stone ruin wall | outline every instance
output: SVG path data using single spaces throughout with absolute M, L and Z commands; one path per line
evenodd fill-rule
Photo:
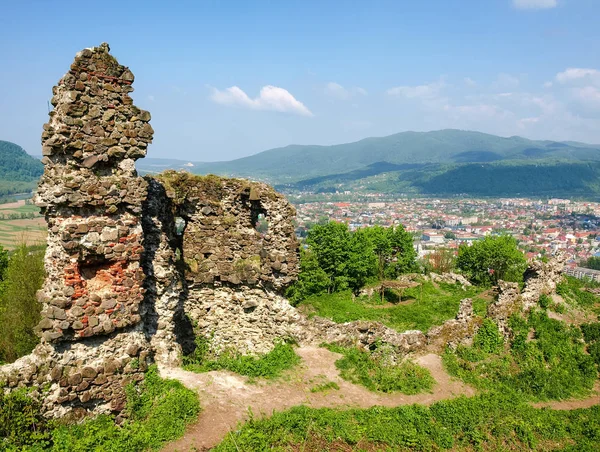
M 185 293 L 184 312 L 192 322 L 196 333 L 210 339 L 212 349 L 217 352 L 232 349 L 246 353 L 268 353 L 277 338 L 296 335 L 298 314 L 280 294 L 296 279 L 299 265 L 298 244 L 291 219 L 295 216 L 295 210 L 283 196 L 264 183 L 253 183 L 237 179 L 225 179 L 214 176 L 194 176 L 187 173 L 168 172 L 159 177 L 166 189 L 166 194 L 172 203 L 172 211 L 182 224 L 178 247 L 185 276 Z M 268 224 L 268 231 L 261 233 L 255 228 L 259 215 L 263 215 Z
M 179 365 L 183 353 L 193 350 L 195 332 L 213 338 L 216 351 L 231 348 L 246 352 L 267 352 L 278 337 L 287 335 L 285 320 L 298 315 L 280 294 L 296 277 L 298 270 L 298 247 L 291 220 L 296 212 L 283 197 L 264 184 L 210 177 L 197 177 L 184 173 L 168 173 L 160 179 L 137 177 L 134 160 L 144 156 L 153 136 L 149 113 L 135 107 L 130 96 L 134 75 L 109 54 L 108 44 L 79 52 L 69 70 L 53 89 L 52 112 L 41 136 L 44 170 L 35 199 L 49 224 L 45 265 L 47 276 L 37 298 L 42 305 L 41 320 L 37 328 L 41 341 L 32 354 L 0 368 L 0 381 L 10 388 L 33 386 L 48 415 L 60 416 L 77 407 L 96 412 L 121 412 L 125 402 L 124 386 L 133 381 L 141 381 L 148 364 Z M 260 234 L 254 227 L 259 214 L 266 215 L 270 224 L 269 234 Z M 185 231 L 178 231 L 178 220 L 185 221 Z M 50 387 L 42 397 L 40 387 Z
M 278 339 L 290 337 L 303 344 L 327 342 L 371 348 L 382 341 L 400 355 L 469 342 L 479 327 L 480 319 L 473 315 L 471 300 L 463 300 L 457 317 L 425 333 L 416 330 L 399 333 L 377 322 L 352 322 L 340 324 L 321 318 L 309 319 L 295 310 L 281 294 L 297 277 L 299 266 L 298 245 L 292 221 L 296 210 L 267 184 L 208 176 L 194 176 L 184 172 L 168 172 L 158 177 L 138 177 L 133 162 L 144 156 L 153 136 L 149 113 L 135 107 L 130 96 L 134 75 L 109 54 L 108 44 L 79 52 L 69 71 L 53 89 L 53 110 L 42 134 L 44 172 L 35 199 L 48 221 L 48 245 L 45 257 L 47 277 L 37 297 L 42 305 L 42 319 L 37 328 L 42 341 L 31 354 L 0 368 L 0 387 L 4 382 L 10 389 L 26 386 L 34 387 L 32 395 L 40 397 L 47 416 L 61 416 L 74 409 L 95 412 L 121 412 L 125 403 L 124 387 L 131 382 L 141 381 L 150 362 L 166 366 L 180 365 L 183 354 L 193 350 L 195 334 L 208 338 L 215 353 L 230 349 L 245 353 L 267 353 Z M 506 311 L 522 305 L 531 308 L 541 294 L 553 289 L 561 270 L 553 264 L 532 265 L 522 294 L 517 288 L 501 286 L 498 301 L 490 306 L 489 314 L 502 324 Z M 268 231 L 262 234 L 255 227 L 260 214 L 268 221 Z

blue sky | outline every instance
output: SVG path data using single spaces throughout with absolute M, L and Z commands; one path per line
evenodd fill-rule
M 107 41 L 114 56 L 136 74 L 134 104 L 152 112 L 155 138 L 147 156 L 203 161 L 227 160 L 290 144 L 334 144 L 409 130 L 423 131 L 450 128 L 475 130 L 502 135 L 600 143 L 600 0 L 454 0 L 336 1 L 332 0 L 212 1 L 32 1 L 22 0 L 3 4 L 0 31 L 0 139 L 16 142 L 33 154 L 40 154 L 40 136 L 53 86 L 67 70 L 77 50 Z

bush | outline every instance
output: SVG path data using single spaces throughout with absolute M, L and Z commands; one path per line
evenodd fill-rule
M 598 373 L 592 358 L 585 353 L 580 328 L 549 318 L 545 312 L 532 312 L 527 320 L 514 316 L 509 323 L 511 330 L 511 350 L 498 350 L 488 355 L 482 354 L 476 340 L 474 347 L 458 347 L 455 352 L 447 351 L 444 356 L 444 362 L 450 374 L 457 377 L 483 390 L 499 390 L 521 395 L 533 400 L 564 399 L 576 396 L 586 396 L 592 388 Z M 534 337 L 529 341 L 528 336 L 532 330 Z M 487 331 L 484 337 L 489 337 Z
M 517 246 L 516 240 L 512 236 L 504 235 L 495 237 L 487 236 L 482 240 L 473 242 L 471 246 L 463 243 L 459 248 L 456 264 L 458 268 L 464 272 L 473 283 L 487 286 L 495 284 L 501 279 L 507 281 L 521 282 L 527 265 L 526 259 Z
M 409 361 L 404 361 L 397 365 L 391 364 L 384 354 L 376 356 L 369 352 L 353 348 L 346 348 L 327 344 L 328 349 L 334 352 L 343 354 L 344 357 L 336 361 L 335 365 L 341 371 L 339 376 L 355 384 L 360 384 L 372 391 L 385 392 L 400 392 L 406 394 L 415 394 L 431 390 L 435 381 L 428 370 Z
M 243 375 L 251 377 L 259 377 L 274 378 L 279 376 L 285 371 L 300 363 L 300 358 L 295 352 L 292 345 L 284 342 L 278 342 L 273 349 L 268 353 L 259 357 L 247 356 L 232 352 L 226 352 L 215 358 L 209 355 L 208 340 L 198 335 L 196 339 L 196 348 L 193 354 L 184 357 L 184 362 L 183 369 L 198 373 L 216 370 L 228 370 Z
M 5 274 L 2 293 L 0 297 L 0 361 L 10 362 L 31 352 L 40 340 L 33 331 L 40 319 L 41 304 L 37 301 L 36 293 L 42 286 L 45 276 L 43 261 L 44 251 L 21 244 L 11 254 Z
M 16 391 L 5 397 L 0 390 L 0 441 L 0 449 L 12 451 L 23 450 L 31 451 L 48 450 L 55 452 L 124 451 L 159 450 L 165 442 L 175 439 L 183 434 L 187 424 L 196 418 L 200 410 L 198 398 L 194 392 L 187 389 L 178 381 L 161 379 L 155 366 L 151 366 L 145 376 L 145 380 L 137 386 L 130 385 L 126 388 L 127 402 L 125 414 L 127 418 L 121 426 L 116 425 L 113 416 L 103 415 L 76 425 L 65 425 L 58 421 L 45 422 L 39 411 L 39 405 L 22 391 Z
M 7 395 L 0 386 L 0 450 L 18 450 L 23 447 L 36 445 L 40 447 L 47 447 L 50 443 L 51 435 L 47 421 L 40 413 L 40 403 L 28 395 L 28 391 L 23 389 L 14 391 Z

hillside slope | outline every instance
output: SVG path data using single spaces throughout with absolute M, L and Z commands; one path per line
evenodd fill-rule
M 0 140 L 0 196 L 30 191 L 34 188 L 39 178 L 43 172 L 43 166 L 40 161 L 29 155 L 19 146 L 11 142 Z
M 394 165 L 419 164 L 455 164 L 519 160 L 523 161 L 556 159 L 573 160 L 589 160 L 600 161 L 600 145 L 593 145 L 571 142 L 567 143 L 548 141 L 537 141 L 515 136 L 506 138 L 478 132 L 455 130 L 450 129 L 430 132 L 404 132 L 385 137 L 367 138 L 357 142 L 330 146 L 294 145 L 268 150 L 255 155 L 227 162 L 203 163 L 193 168 L 196 172 L 224 174 L 252 177 L 263 177 L 274 183 L 289 183 L 313 177 L 324 176 L 362 170 L 371 165 L 382 162 Z

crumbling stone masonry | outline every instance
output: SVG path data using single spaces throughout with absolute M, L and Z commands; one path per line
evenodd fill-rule
M 298 315 L 280 294 L 296 277 L 298 270 L 298 246 L 292 226 L 294 210 L 284 198 L 265 184 L 211 177 L 198 177 L 183 173 L 167 173 L 159 179 L 137 177 L 134 160 L 144 156 L 153 136 L 149 113 L 135 107 L 130 96 L 134 75 L 111 55 L 107 44 L 79 52 L 69 70 L 53 89 L 53 110 L 41 136 L 44 170 L 35 199 L 48 223 L 48 245 L 45 258 L 47 277 L 37 296 L 43 307 L 38 330 L 42 342 L 30 355 L 0 369 L 0 384 L 5 383 L 9 389 L 22 386 L 46 387 L 44 394 L 38 391 L 48 415 L 61 416 L 77 406 L 93 412 L 121 411 L 125 403 L 124 385 L 141 380 L 150 361 L 165 365 L 179 365 L 183 353 L 194 348 L 194 331 L 212 339 L 215 351 L 231 348 L 250 353 L 270 351 L 276 338 L 292 334 Z M 269 232 L 259 232 L 255 227 L 260 216 L 269 220 Z

